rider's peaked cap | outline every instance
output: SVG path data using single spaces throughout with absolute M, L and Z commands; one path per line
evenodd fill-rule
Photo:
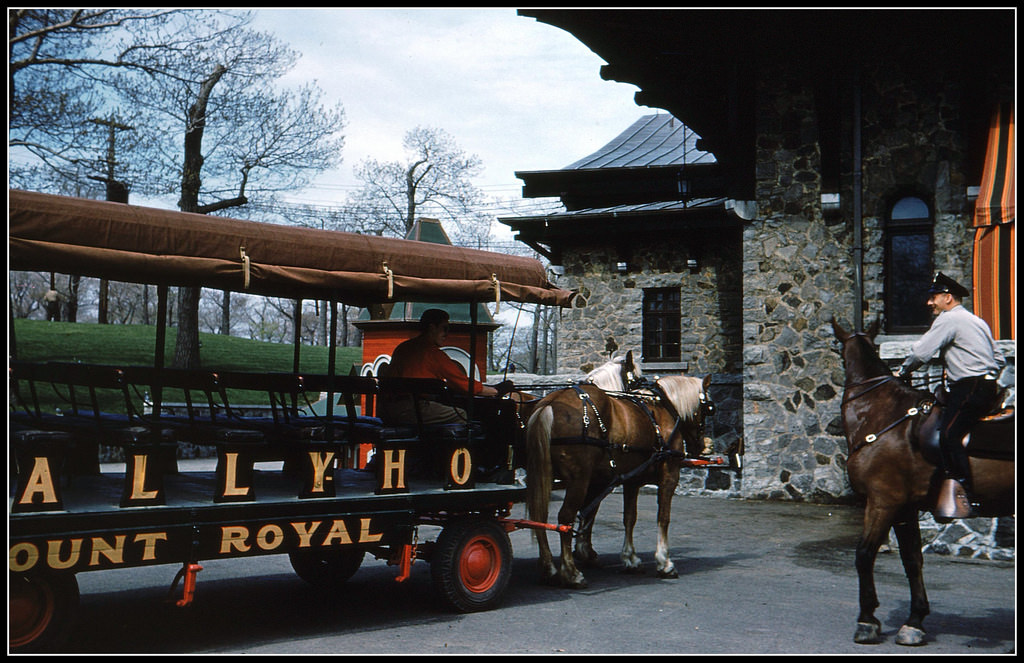
M 967 297 L 971 294 L 967 289 L 949 277 L 937 271 L 928 290 L 929 294 L 948 293 L 960 299 Z

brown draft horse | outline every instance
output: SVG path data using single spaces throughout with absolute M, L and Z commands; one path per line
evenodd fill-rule
M 879 605 L 874 583 L 873 569 L 878 550 L 892 527 L 897 537 L 901 558 L 911 591 L 910 614 L 896 636 L 896 643 L 903 645 L 924 645 L 923 620 L 930 611 L 923 578 L 923 559 L 918 512 L 934 508 L 939 484 L 936 467 L 927 450 L 927 443 L 937 425 L 938 406 L 931 407 L 932 397 L 926 392 L 915 390 L 896 377 L 878 355 L 873 341 L 877 331 L 877 321 L 865 332 L 848 333 L 833 319 L 832 324 L 835 337 L 842 345 L 841 352 L 846 374 L 841 412 L 848 443 L 847 471 L 852 488 L 866 499 L 863 529 L 856 551 L 860 610 L 854 641 L 863 644 L 878 643 L 881 638 L 881 625 L 873 613 Z M 993 517 L 1012 514 L 1014 506 L 1014 460 L 972 457 L 970 461 L 975 499 L 981 503 L 978 515 Z
M 658 484 L 658 541 L 655 555 L 659 577 L 679 577 L 669 556 L 668 541 L 671 501 L 678 483 L 681 464 L 688 449 L 696 456 L 703 447 L 703 423 L 712 406 L 706 394 L 710 376 L 703 379 L 675 376 L 658 379 L 650 389 L 614 394 L 589 383 L 551 393 L 538 402 L 527 428 L 527 501 L 530 519 L 546 523 L 553 479 L 556 475 L 565 485 L 565 496 L 557 517 L 558 525 L 571 526 L 579 514 L 581 523 L 575 556 L 583 566 L 595 564 L 597 555 L 590 544 L 589 536 L 600 500 L 620 481 L 623 487 L 624 544 L 620 555 L 627 571 L 640 571 L 641 562 L 633 543 L 639 488 L 646 483 Z M 555 567 L 544 529 L 536 530 L 542 582 L 574 588 L 586 588 L 586 582 L 575 561 L 572 549 L 573 532 L 561 531 L 561 568 Z M 623 383 L 613 391 L 623 392 L 627 385 Z

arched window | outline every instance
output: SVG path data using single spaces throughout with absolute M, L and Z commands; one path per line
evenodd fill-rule
M 920 198 L 911 196 L 900 198 L 890 207 L 885 236 L 886 250 L 885 264 L 886 282 L 886 330 L 890 333 L 917 333 L 925 331 L 931 324 L 932 316 L 926 304 L 927 297 L 925 292 L 932 277 L 933 263 L 933 221 L 930 207 Z

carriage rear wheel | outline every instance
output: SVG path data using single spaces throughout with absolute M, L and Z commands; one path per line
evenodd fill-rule
M 359 568 L 366 552 L 361 549 L 334 549 L 332 550 L 309 550 L 293 551 L 289 553 L 289 559 L 293 569 L 299 577 L 313 586 L 329 588 L 339 586 L 351 578 Z
M 13 574 L 9 575 L 9 650 L 16 653 L 42 652 L 51 650 L 62 643 L 70 631 L 79 601 L 79 590 L 76 578 L 73 574 L 39 573 Z
M 502 600 L 511 576 L 512 547 L 505 529 L 495 521 L 483 519 L 464 519 L 450 522 L 444 528 L 439 537 L 430 562 L 433 582 L 442 600 L 449 606 L 461 612 L 472 612 L 488 610 L 497 606 Z

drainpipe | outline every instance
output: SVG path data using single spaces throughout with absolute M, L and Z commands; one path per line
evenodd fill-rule
M 862 179 L 861 162 L 862 158 L 861 149 L 861 90 L 859 82 L 859 73 L 854 73 L 853 100 L 853 195 L 854 275 L 854 329 L 858 332 L 863 331 L 863 255 L 864 251 L 862 233 Z

